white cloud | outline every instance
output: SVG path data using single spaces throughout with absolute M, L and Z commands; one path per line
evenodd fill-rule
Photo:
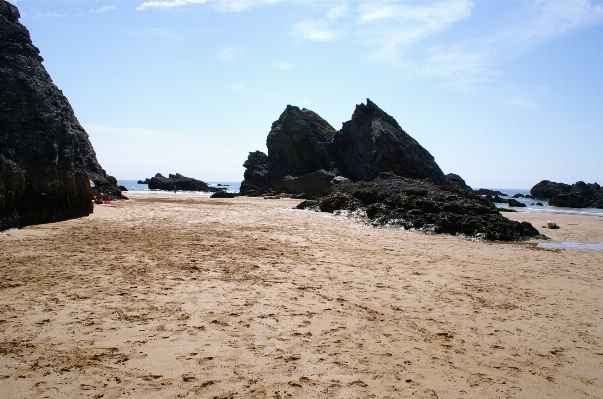
M 290 69 L 295 67 L 295 65 L 291 63 L 287 62 L 285 62 L 279 61 L 281 62 L 275 62 L 272 64 L 274 68 L 284 70 Z
M 116 7 L 112 5 L 110 6 L 105 6 L 95 10 L 91 10 L 88 12 L 93 13 L 103 13 L 110 10 L 116 10 Z
M 214 8 L 218 11 L 225 12 L 240 12 L 252 8 L 268 4 L 275 4 L 281 0 L 220 0 L 214 4 Z
M 526 51 L 535 45 L 555 38 L 572 29 L 595 24 L 603 22 L 603 5 L 593 5 L 587 0 L 533 0 L 525 12 L 528 16 L 523 23 L 514 24 L 511 28 L 492 37 L 491 41 L 520 53 Z
M 60 18 L 65 17 L 65 14 L 61 14 L 54 12 L 50 12 L 45 14 L 41 13 L 37 13 L 31 16 L 33 18 Z
M 137 7 L 137 10 L 145 10 L 148 8 L 168 8 L 179 7 L 184 6 L 190 4 L 203 4 L 208 0 L 173 0 L 171 1 L 150 1 L 144 2 L 141 6 Z
M 603 5 L 593 5 L 587 0 L 532 0 L 523 4 L 520 11 L 523 17 L 519 19 L 515 18 L 503 24 L 504 29 L 484 36 L 470 39 L 451 45 L 432 46 L 426 52 L 427 56 L 421 68 L 425 73 L 445 76 L 449 76 L 462 74 L 492 76 L 497 74 L 495 66 L 500 59 L 518 56 L 526 52 L 541 43 L 552 40 L 573 29 L 603 22 Z
M 344 34 L 344 30 L 332 27 L 332 26 L 328 21 L 322 20 L 307 20 L 295 24 L 290 32 L 293 35 L 307 40 L 324 41 L 332 41 L 337 39 Z
M 356 22 L 360 33 L 370 45 L 378 49 L 372 55 L 378 59 L 393 61 L 399 60 L 405 47 L 445 29 L 460 20 L 468 17 L 471 13 L 473 5 L 469 0 L 447 0 L 442 2 L 427 4 L 385 4 L 378 6 L 363 5 L 359 7 L 360 15 Z M 373 25 L 378 23 L 378 29 Z
M 228 61 L 233 61 L 241 54 L 241 50 L 240 49 L 236 47 L 231 45 L 226 45 L 228 46 L 224 46 L 218 53 L 218 56 L 222 59 Z
M 348 9 L 347 4 L 343 3 L 331 9 L 327 14 L 327 18 L 331 19 L 335 19 L 340 18 L 346 15 L 348 11 Z
M 256 7 L 269 4 L 275 4 L 281 0 L 216 0 L 212 2 L 215 10 L 222 12 L 239 12 Z M 146 1 L 136 9 L 139 10 L 145 10 L 149 8 L 171 8 L 184 6 L 192 4 L 202 4 L 207 2 L 209 0 L 173 0 L 169 1 Z
M 359 23 L 376 21 L 381 19 L 390 18 L 394 17 L 401 7 L 402 6 L 388 4 L 377 6 L 366 4 L 359 7 L 362 13 L 359 19 Z

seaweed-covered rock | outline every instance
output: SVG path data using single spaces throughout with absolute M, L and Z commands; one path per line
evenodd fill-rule
M 87 215 L 92 212 L 90 179 L 107 196 L 113 199 L 124 198 L 118 188 L 116 179 L 107 175 L 98 162 L 88 136 L 78 121 L 67 99 L 55 85 L 42 64 L 43 60 L 37 48 L 33 45 L 28 31 L 18 20 L 20 16 L 17 8 L 4 0 L 0 0 L 0 230 L 34 224 L 58 221 Z
M 309 208 L 329 212 L 337 210 L 356 210 L 364 208 L 372 226 L 391 226 L 436 233 L 461 234 L 472 237 L 478 237 L 488 240 L 500 240 L 504 241 L 529 239 L 540 234 L 530 223 L 512 221 L 502 216 L 492 202 L 476 194 L 465 191 L 451 191 L 427 181 L 383 174 L 371 182 L 362 182 L 333 186 L 326 191 L 323 197 L 313 201 L 305 201 L 297 205 L 299 209 Z

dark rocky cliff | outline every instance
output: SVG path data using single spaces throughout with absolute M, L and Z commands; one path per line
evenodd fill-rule
M 0 0 L 0 230 L 34 224 L 58 221 L 87 215 L 92 212 L 90 178 L 106 195 L 116 198 L 121 197 L 115 178 L 108 176 L 99 164 L 87 134 L 79 123 L 67 99 L 55 85 L 44 67 L 38 49 L 32 44 L 28 30 L 18 20 L 20 16 L 17 8 L 4 0 Z

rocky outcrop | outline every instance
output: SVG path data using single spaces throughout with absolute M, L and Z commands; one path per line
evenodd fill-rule
M 222 187 L 222 189 L 211 187 L 205 182 L 189 177 L 184 176 L 178 173 L 174 174 L 169 174 L 167 178 L 160 173 L 157 173 L 154 177 L 145 179 L 148 185 L 149 189 L 156 190 L 160 190 L 173 191 L 175 186 L 177 190 L 186 191 L 216 192 L 224 190 Z M 139 184 L 145 184 L 144 182 Z
M 534 198 L 541 199 L 550 199 L 554 196 L 560 194 L 565 194 L 570 192 L 571 186 L 567 184 L 561 183 L 552 182 L 547 180 L 543 180 L 531 188 L 530 193 Z
M 241 195 L 260 195 L 283 192 L 292 193 L 297 192 L 288 188 L 285 182 L 320 170 L 355 181 L 371 180 L 383 172 L 392 172 L 399 176 L 429 180 L 437 184 L 445 185 L 449 183 L 455 185 L 458 181 L 447 179 L 429 152 L 405 132 L 392 117 L 379 108 L 376 104 L 367 99 L 367 104 L 357 105 L 350 121 L 344 123 L 341 130 L 337 131 L 323 119 L 314 112 L 289 105 L 273 125 L 267 139 L 268 155 L 258 151 L 250 153 L 248 158 L 243 165 L 246 169 L 241 188 Z
M 570 185 L 562 183 L 551 182 L 547 180 L 543 180 L 534 186 L 531 190 L 531 195 L 536 198 L 549 200 L 549 205 L 561 207 L 584 208 L 603 208 L 603 188 L 597 183 L 587 183 L 580 181 Z
M 420 179 L 429 179 L 435 183 L 445 183 L 445 177 L 431 154 L 401 128 L 394 118 L 383 111 L 374 103 L 367 99 L 367 104 L 357 105 L 350 121 L 344 123 L 341 130 L 335 134 L 332 145 L 333 151 L 338 157 L 342 175 L 356 181 L 366 181 L 374 179 L 380 172 L 391 172 L 399 176 Z
M 4 0 L 0 0 L 0 230 L 34 224 L 58 221 L 86 215 L 92 212 L 90 180 L 108 196 L 114 198 L 123 198 L 118 188 L 116 179 L 106 174 L 99 164 L 87 134 L 79 123 L 67 99 L 55 85 L 43 66 L 39 50 L 32 44 L 28 30 L 18 22 L 19 12 L 17 8 Z
M 400 177 L 394 174 L 383 173 L 372 181 L 332 186 L 317 200 L 307 200 L 297 206 L 301 209 L 313 208 L 325 212 L 332 212 L 336 210 L 364 211 L 371 225 L 397 227 L 427 232 L 457 234 L 489 240 L 522 240 L 538 236 L 539 232 L 529 223 L 512 221 L 502 216 L 492 202 L 470 191 L 452 192 L 428 181 Z
M 315 113 L 306 109 L 301 110 L 297 107 L 288 105 L 277 121 L 274 122 L 267 138 L 268 158 L 268 171 L 271 182 L 276 182 L 287 176 L 292 176 L 296 177 L 323 169 L 332 171 L 337 169 L 337 162 L 331 148 L 331 142 L 336 132 L 331 125 Z
M 511 198 L 506 201 L 508 203 L 509 207 L 526 207 L 526 204 L 523 203 L 518 201 L 515 199 Z
M 259 150 L 254 152 L 250 152 L 248 158 L 243 165 L 246 169 L 244 173 L 244 179 L 240 186 L 240 193 L 246 195 L 251 195 L 260 196 L 268 192 L 272 192 L 273 185 L 271 184 L 276 179 L 270 179 L 268 168 L 269 163 L 268 156 Z
M 476 194 L 481 195 L 500 196 L 508 196 L 508 195 L 497 190 L 494 190 L 481 188 L 477 190 L 474 190 Z

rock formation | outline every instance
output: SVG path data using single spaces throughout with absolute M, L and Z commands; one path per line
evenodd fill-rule
M 34 224 L 58 221 L 86 215 L 92 212 L 90 180 L 103 190 L 104 194 L 113 198 L 122 198 L 115 178 L 108 176 L 99 164 L 87 134 L 79 123 L 67 99 L 54 84 L 43 66 L 39 50 L 32 44 L 28 30 L 18 21 L 20 14 L 16 7 L 4 0 L 0 0 L 0 230 Z
M 369 225 L 399 227 L 427 232 L 454 234 L 459 234 L 491 240 L 520 240 L 539 235 L 538 231 L 529 223 L 512 221 L 502 216 L 492 202 L 468 190 L 450 191 L 428 181 L 400 177 L 391 173 L 383 173 L 371 182 L 361 182 L 332 186 L 317 200 L 306 200 L 298 205 L 299 209 L 316 208 L 324 212 L 331 212 L 342 209 L 353 211 L 363 210 L 370 220 Z
M 246 169 L 241 188 L 241 195 L 261 195 L 274 192 L 283 192 L 293 193 L 297 191 L 287 188 L 285 182 L 321 170 L 356 181 L 372 180 L 382 172 L 392 172 L 400 176 L 421 179 L 427 179 L 437 184 L 447 184 L 448 180 L 434 160 L 430 153 L 404 131 L 393 118 L 383 111 L 374 103 L 367 99 L 367 104 L 357 105 L 350 121 L 344 123 L 341 130 L 337 131 L 314 112 L 289 105 L 273 125 L 267 139 L 268 155 L 258 151 L 250 153 L 244 165 Z M 304 180 L 311 180 L 310 176 Z
M 243 165 L 246 169 L 240 191 L 242 195 L 262 195 L 266 198 L 278 198 L 278 194 L 307 199 L 298 207 L 330 212 L 341 210 L 356 211 L 366 214 L 372 225 L 386 225 L 439 233 L 462 234 L 492 240 L 518 240 L 536 236 L 540 233 L 530 224 L 510 221 L 499 213 L 492 201 L 474 192 L 459 175 L 452 174 L 444 175 L 430 153 L 404 131 L 395 120 L 368 99 L 366 104 L 357 105 L 350 121 L 344 123 L 340 132 L 334 129 L 314 112 L 289 105 L 273 125 L 267 139 L 268 155 L 258 151 L 251 153 Z
M 549 200 L 549 205 L 553 206 L 579 208 L 603 208 L 603 189 L 598 183 L 586 183 L 581 181 L 577 182 L 572 185 L 561 183 L 552 182 L 547 180 L 544 180 L 533 186 L 530 192 L 534 198 Z
M 138 184 L 148 184 L 149 189 L 156 190 L 161 190 L 172 191 L 176 186 L 177 190 L 188 191 L 192 191 L 215 192 L 225 190 L 211 187 L 206 182 L 189 177 L 184 176 L 178 173 L 174 174 L 169 174 L 167 178 L 160 173 L 157 173 L 154 177 L 145 179 L 145 181 Z

